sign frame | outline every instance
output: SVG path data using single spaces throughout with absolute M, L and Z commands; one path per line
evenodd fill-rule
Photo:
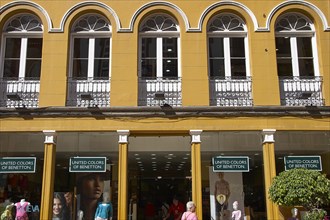
M 94 172 L 101 173 L 106 172 L 107 169 L 106 164 L 107 166 L 106 161 L 106 157 L 81 157 L 77 156 L 79 157 L 70 157 L 69 166 L 69 172 L 78 173 Z M 72 159 L 79 159 L 77 158 L 82 159 L 86 159 L 84 160 L 93 159 L 103 159 L 104 161 L 104 170 L 87 170 L 89 171 L 85 170 L 73 170 L 72 167 L 72 163 L 71 165 Z
M 318 171 L 322 171 L 323 167 L 322 169 L 322 163 L 321 156 L 317 155 L 309 155 L 305 156 L 284 156 L 284 165 L 285 171 L 291 170 L 291 169 L 287 169 L 287 165 L 286 162 L 287 158 L 293 157 L 296 158 L 318 158 L 320 169 L 311 169 L 305 168 L 305 169 Z M 292 168 L 293 169 L 296 169 L 294 168 L 296 167 Z
M 216 157 L 212 157 L 212 166 L 213 172 L 250 172 L 249 161 L 249 157 L 247 156 L 214 156 Z M 247 169 L 233 170 L 223 169 L 225 170 L 220 170 L 214 169 L 214 163 L 216 158 L 221 158 L 228 159 L 232 158 L 233 159 L 246 159 L 247 162 L 246 167 L 247 165 Z
M 5 159 L 12 160 L 17 160 L 28 159 L 33 160 L 33 172 L 32 170 L 30 171 L 16 171 L 18 170 L 14 171 L 2 171 L 2 170 L 1 168 L 0 173 L 35 173 L 36 171 L 36 157 L 0 157 L 0 160 L 7 160 Z

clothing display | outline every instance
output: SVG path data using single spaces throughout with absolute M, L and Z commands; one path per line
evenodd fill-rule
M 30 204 L 31 203 L 27 202 L 23 199 L 19 202 L 15 203 L 16 209 L 16 220 L 26 220 L 30 219 L 28 218 L 27 209 L 29 208 L 27 208 Z
M 112 217 L 112 204 L 110 202 L 106 203 L 100 202 L 97 207 L 95 215 L 95 220 L 107 220 Z

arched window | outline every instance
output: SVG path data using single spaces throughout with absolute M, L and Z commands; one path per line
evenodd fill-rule
M 43 26 L 39 18 L 33 15 L 29 14 L 21 14 L 14 17 L 5 24 L 3 33 L 4 39 L 4 48 L 2 58 L 3 63 L 1 64 L 2 69 L 1 74 L 3 78 L 14 79 L 22 78 L 31 79 L 38 79 L 40 78 L 42 51 L 42 40 Z
M 140 69 L 139 73 L 141 77 L 180 77 L 179 64 L 179 29 L 174 19 L 167 15 L 163 14 L 159 14 L 149 17 L 143 21 L 139 29 L 140 39 Z
M 300 14 L 296 13 L 291 13 L 285 15 L 281 17 L 277 20 L 275 25 L 276 37 L 276 45 L 277 63 L 278 75 L 281 77 L 291 77 L 295 76 L 304 77 L 309 77 L 319 75 L 318 71 L 316 71 L 318 67 L 316 59 L 317 57 L 316 45 L 314 28 L 312 22 L 306 17 Z
M 110 64 L 111 35 L 111 26 L 109 22 L 104 18 L 98 15 L 93 14 L 89 14 L 83 16 L 76 21 L 72 27 L 71 32 L 72 39 L 71 48 L 71 63 L 72 69 L 71 67 L 70 75 L 74 78 L 109 78 Z
M 250 75 L 248 66 L 247 57 L 248 52 L 247 43 L 247 36 L 246 27 L 242 19 L 233 14 L 227 13 L 223 13 L 214 17 L 209 23 L 207 28 L 208 34 L 208 44 L 209 66 L 209 77 L 232 78 L 244 78 Z

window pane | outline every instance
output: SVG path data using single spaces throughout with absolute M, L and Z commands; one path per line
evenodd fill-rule
M 108 38 L 96 38 L 95 41 L 95 58 L 109 58 L 109 54 L 110 48 L 109 49 L 110 43 L 110 39 Z
M 209 38 L 209 56 L 210 58 L 219 57 L 224 57 L 223 40 L 223 38 Z
M 142 77 L 156 77 L 156 59 L 143 59 L 142 62 L 141 66 L 142 68 Z
M 291 53 L 290 42 L 290 38 L 281 37 L 277 37 L 276 40 L 276 49 L 277 57 L 290 57 L 291 59 Z
M 88 38 L 75 38 L 74 41 L 74 58 L 88 58 L 88 54 L 89 40 Z
M 305 37 L 298 37 L 297 40 L 298 56 L 299 58 L 304 57 L 313 57 L 312 51 L 311 38 Z
M 213 77 L 224 77 L 225 75 L 224 63 L 224 59 L 210 59 L 210 76 Z
M 163 38 L 163 57 L 175 57 L 176 59 L 177 55 L 177 38 Z
M 178 73 L 177 68 L 177 59 L 164 59 L 163 62 L 163 77 L 176 77 L 178 76 L 177 71 Z
M 94 64 L 94 77 L 97 78 L 108 78 L 109 76 L 109 60 L 107 59 L 95 59 Z
M 26 72 L 25 77 L 28 78 L 40 78 L 41 62 L 41 60 L 27 60 L 26 65 Z
M 232 77 L 244 77 L 246 76 L 246 72 L 245 59 L 231 59 L 231 71 Z
M 245 51 L 244 42 L 244 38 L 230 38 L 230 51 L 231 57 L 245 57 Z
M 18 58 L 20 57 L 21 45 L 21 38 L 7 38 L 6 41 L 6 47 L 5 54 L 5 58 Z
M 30 38 L 28 39 L 27 52 L 27 58 L 41 58 L 42 56 L 42 39 L 40 38 Z
M 142 58 L 155 58 L 156 56 L 156 38 L 143 38 L 142 41 Z
M 14 77 L 17 78 L 19 74 L 19 65 L 20 61 L 18 60 L 5 60 L 4 65 L 4 73 L 3 77 L 5 77 L 6 79 L 6 77 L 10 78 Z
M 277 66 L 278 72 L 278 76 L 291 76 L 293 75 L 292 70 L 292 63 L 291 59 L 285 59 L 281 58 L 283 59 L 277 59 Z
M 314 74 L 313 59 L 311 58 L 309 59 L 299 59 L 299 73 L 300 71 L 299 75 L 303 77 L 304 76 L 314 76 Z
M 73 77 L 87 77 L 88 65 L 88 60 L 86 59 L 82 60 L 82 59 L 79 60 L 77 59 L 73 61 L 73 74 L 72 72 Z

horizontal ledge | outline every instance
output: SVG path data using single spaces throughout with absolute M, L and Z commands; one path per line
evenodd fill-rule
M 160 106 L 146 107 L 148 106 L 130 107 L 57 107 L 53 106 L 51 107 L 27 108 L 0 108 L 0 118 L 17 117 L 30 117 L 34 118 L 43 117 L 94 117 L 98 118 L 107 117 L 167 117 L 171 118 L 182 117 L 235 117 L 246 116 L 250 117 L 267 116 L 301 116 L 324 117 L 330 117 L 330 106 L 308 106 L 304 107 L 288 106 L 264 106 L 242 107 L 229 107 L 207 106 L 192 106 L 182 107 Z

